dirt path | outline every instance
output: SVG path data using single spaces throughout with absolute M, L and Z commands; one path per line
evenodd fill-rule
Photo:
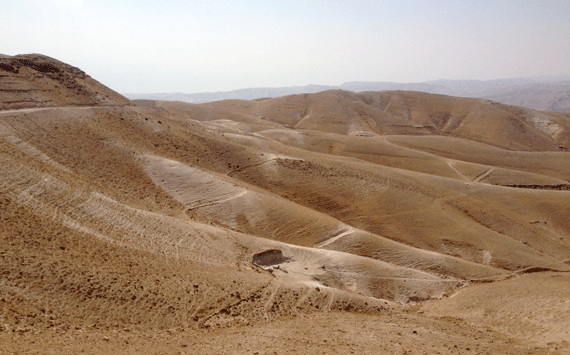
M 322 248 L 336 241 L 341 238 L 354 232 L 355 231 L 354 228 L 350 227 L 349 228 L 348 230 L 344 231 L 337 235 L 328 239 L 325 241 L 315 246 L 317 248 Z
M 295 124 L 293 128 L 296 129 L 301 123 L 309 118 L 310 118 L 311 114 L 311 110 L 308 110 L 306 115 L 300 120 Z
M 100 108 L 114 108 L 125 107 L 123 106 L 55 106 L 53 107 L 46 107 L 30 108 L 14 109 L 4 110 L 0 110 L 0 116 L 4 116 L 22 113 L 28 113 L 45 111 L 60 110 L 86 110 Z
M 475 182 L 479 182 L 483 179 L 488 176 L 494 171 L 495 171 L 495 168 L 490 168 L 482 174 L 476 177 L 473 181 Z
M 470 179 L 466 177 L 463 173 L 456 168 L 453 161 L 449 160 L 447 160 L 447 164 L 451 169 L 457 173 L 460 178 L 464 180 L 471 181 Z

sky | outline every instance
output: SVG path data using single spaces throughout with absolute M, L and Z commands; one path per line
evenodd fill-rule
M 337 85 L 351 81 L 421 82 L 428 80 L 449 79 L 487 80 L 504 78 L 570 74 L 570 0 L 493 0 L 452 0 L 399 1 L 337 0 L 241 1 L 107 0 L 0 0 L 0 53 L 8 55 L 42 53 L 79 68 L 98 81 L 121 93 L 144 93 L 175 92 L 188 93 L 226 91 L 255 87 L 280 87 L 312 84 Z

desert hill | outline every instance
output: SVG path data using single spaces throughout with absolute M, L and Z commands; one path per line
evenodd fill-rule
M 180 93 L 168 93 L 124 94 L 131 100 L 156 100 L 179 101 L 191 103 L 204 103 L 217 101 L 238 99 L 243 100 L 253 100 L 261 98 L 274 98 L 297 94 L 310 94 L 330 90 L 342 90 L 354 92 L 381 91 L 412 91 L 461 97 L 480 98 L 498 102 L 508 105 L 513 105 L 537 110 L 560 111 L 570 111 L 570 77 L 566 75 L 490 80 L 435 80 L 417 83 L 377 82 L 365 82 L 361 81 L 347 82 L 337 86 L 313 85 L 271 88 L 272 87 L 242 89 L 224 92 L 208 92 L 188 94 Z
M 28 54 L 30 55 L 0 56 L 0 90 L 1 96 L 0 109 L 28 108 L 35 107 L 81 105 L 87 106 L 102 105 L 129 105 L 128 99 L 94 80 L 81 70 L 41 54 Z
M 183 114 L 191 118 L 194 111 L 196 117 L 202 113 L 202 120 L 214 121 L 224 115 L 232 115 L 241 114 L 241 119 L 252 125 L 252 120 L 261 118 L 288 128 L 326 132 L 347 135 L 440 135 L 464 138 L 511 150 L 524 151 L 557 151 L 567 149 L 570 145 L 569 130 L 570 114 L 564 113 L 539 111 L 504 105 L 481 99 L 460 98 L 416 92 L 367 92 L 355 93 L 344 91 L 332 90 L 314 94 L 292 95 L 279 98 L 250 101 L 229 100 L 199 105 L 190 105 L 182 103 L 164 102 L 157 105 L 176 114 Z M 204 107 L 209 109 L 205 114 Z M 234 120 L 241 120 L 237 116 Z M 263 124 L 257 120 L 256 124 Z
M 323 324 L 323 330 L 313 337 L 333 336 L 326 324 L 336 324 L 340 333 L 354 331 L 343 316 L 382 332 L 399 323 L 385 338 L 397 341 L 401 330 L 419 326 L 421 337 L 441 353 L 452 353 L 454 348 L 435 340 L 451 337 L 464 348 L 478 346 L 492 353 L 546 353 L 568 348 L 564 332 L 550 330 L 560 322 L 547 323 L 552 313 L 543 309 L 529 327 L 539 326 L 545 337 L 529 339 L 524 328 L 510 333 L 499 317 L 517 315 L 500 313 L 494 321 L 484 320 L 468 308 L 505 285 L 504 303 L 517 296 L 521 287 L 535 288 L 547 279 L 546 293 L 530 292 L 526 298 L 556 306 L 554 290 L 570 269 L 570 161 L 568 156 L 570 117 L 565 113 L 544 112 L 497 104 L 489 101 L 403 91 L 354 93 L 339 90 L 253 101 L 231 100 L 198 105 L 178 102 L 154 101 L 130 102 L 71 66 L 42 55 L 1 57 L 0 126 L 0 272 L 1 276 L 0 349 L 30 352 L 36 345 L 57 341 L 61 349 L 71 349 L 62 331 L 103 353 L 120 338 L 123 351 L 136 353 L 140 343 L 168 352 L 168 344 L 193 341 L 196 347 L 182 350 L 192 353 L 209 351 L 197 338 L 221 351 L 249 353 L 254 349 L 220 348 L 223 342 L 213 340 L 217 335 L 231 340 L 235 328 L 258 334 L 267 330 L 281 343 L 284 329 L 315 331 L 314 324 Z M 364 342 L 356 345 L 363 352 L 407 350 L 401 348 Z M 351 340 L 336 336 L 337 346 L 327 351 L 343 353 Z M 462 315 L 459 323 L 440 308 L 447 305 Z M 261 338 L 251 337 L 249 345 L 272 347 Z M 309 348 L 281 345 L 300 354 Z M 476 309 L 498 309 L 500 301 Z M 276 328 L 262 331 L 266 324 L 276 324 Z
M 537 233 L 526 220 L 531 214 L 544 212 L 544 205 L 533 207 L 525 201 L 537 198 L 536 187 L 546 192 L 569 189 L 570 174 L 567 154 L 560 152 L 555 139 L 565 134 L 549 136 L 516 114 L 518 109 L 499 108 L 494 114 L 495 105 L 481 100 L 459 99 L 415 93 L 368 93 L 378 99 L 367 104 L 360 98 L 370 99 L 367 95 L 333 91 L 312 95 L 302 95 L 254 102 L 226 101 L 196 106 L 182 103 L 158 102 L 154 106 L 187 119 L 203 119 L 210 127 L 225 131 L 224 136 L 231 140 L 266 147 L 274 146 L 278 154 L 287 154 L 290 158 L 275 155 L 264 163 L 235 168 L 227 174 L 276 193 L 302 205 L 336 218 L 349 226 L 373 233 L 373 237 L 361 236 L 358 231 L 345 234 L 342 240 L 361 245 L 366 241 L 366 256 L 376 253 L 369 238 L 386 237 L 419 248 L 449 254 L 449 243 L 459 245 L 451 248 L 465 259 L 482 263 L 486 243 L 510 244 L 512 240 Z M 480 141 L 491 140 L 496 136 L 512 149 L 517 144 L 523 147 L 518 151 L 465 139 L 481 125 L 475 117 L 481 117 L 493 128 L 487 136 L 479 132 Z M 445 117 L 452 110 L 463 110 L 462 120 L 455 126 L 463 128 L 447 132 L 437 127 L 433 112 Z M 454 159 L 431 153 L 428 147 L 451 148 L 456 155 L 461 151 L 453 145 L 465 147 L 466 153 Z M 364 121 L 356 112 L 366 109 L 376 114 L 367 121 L 374 123 L 349 133 L 346 129 Z M 504 200 L 519 199 L 525 202 L 525 212 L 496 206 Z M 512 244 L 505 253 L 513 260 L 500 261 L 508 265 L 514 260 L 524 260 L 517 253 L 518 246 Z M 439 242 L 433 243 L 417 235 L 430 235 L 429 230 L 437 230 Z M 417 122 L 424 122 L 412 135 L 403 135 L 401 131 L 420 126 Z M 479 222 L 476 231 L 465 227 L 473 218 Z M 233 107 L 233 121 L 221 119 L 230 108 Z M 405 146 L 410 142 L 427 145 L 415 150 Z M 393 101 L 406 109 L 405 114 L 394 108 Z M 560 123 L 567 126 L 569 118 L 560 114 Z M 297 149 L 318 153 L 306 161 L 307 154 Z M 341 249 L 359 253 L 349 245 L 342 245 Z M 511 132 L 514 123 L 527 126 Z M 444 241 L 446 235 L 454 235 L 454 241 Z M 498 229 L 489 227 L 489 223 L 503 226 Z M 505 188 L 525 185 L 528 189 Z M 357 159 L 338 159 L 338 155 Z M 398 202 L 413 200 L 412 205 Z M 538 147 L 546 151 L 531 152 Z M 558 244 L 549 248 L 558 251 Z M 495 221 L 485 221 L 490 215 Z M 299 121 L 306 128 L 300 130 Z M 339 243 L 326 244 L 329 248 Z M 529 164 L 520 164 L 521 158 Z M 331 100 L 330 107 L 323 103 Z M 388 108 L 380 112 L 382 105 Z M 501 240 L 505 234 L 509 240 Z M 313 237 L 320 235 L 311 231 Z M 490 112 L 495 116 L 480 113 Z

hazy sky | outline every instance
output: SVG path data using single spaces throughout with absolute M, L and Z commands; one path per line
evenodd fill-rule
M 570 74 L 570 0 L 546 1 L 507 0 L 481 1 L 371 1 L 363 0 L 315 1 L 309 0 L 269 1 L 243 0 L 239 1 L 61 0 L 0 0 L 0 53 L 10 55 L 29 53 L 41 53 L 78 67 L 97 80 L 121 93 L 225 91 L 250 87 L 274 87 L 312 84 L 337 85 L 347 81 L 376 81 L 417 82 L 436 79 L 493 79 L 526 76 Z

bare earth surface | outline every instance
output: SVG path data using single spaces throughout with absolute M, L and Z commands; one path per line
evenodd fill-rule
M 569 354 L 570 305 L 570 113 L 531 110 L 482 100 L 401 91 L 356 93 L 338 90 L 254 101 L 232 100 L 199 105 L 157 101 L 130 102 L 73 67 L 42 55 L 0 56 L 0 353 L 43 354 L 109 353 L 346 354 Z
M 301 314 L 293 318 L 283 318 L 272 322 L 219 330 L 205 331 L 174 329 L 156 332 L 139 332 L 126 329 L 111 331 L 84 329 L 33 334 L 0 335 L 0 349 L 3 353 L 48 354 L 105 354 L 110 353 L 133 354 L 380 354 L 566 354 L 570 349 L 569 344 L 550 347 L 541 347 L 529 345 L 502 335 L 489 329 L 473 329 L 460 320 L 452 318 L 432 319 L 419 315 L 399 312 L 388 315 L 361 315 L 343 312 Z

